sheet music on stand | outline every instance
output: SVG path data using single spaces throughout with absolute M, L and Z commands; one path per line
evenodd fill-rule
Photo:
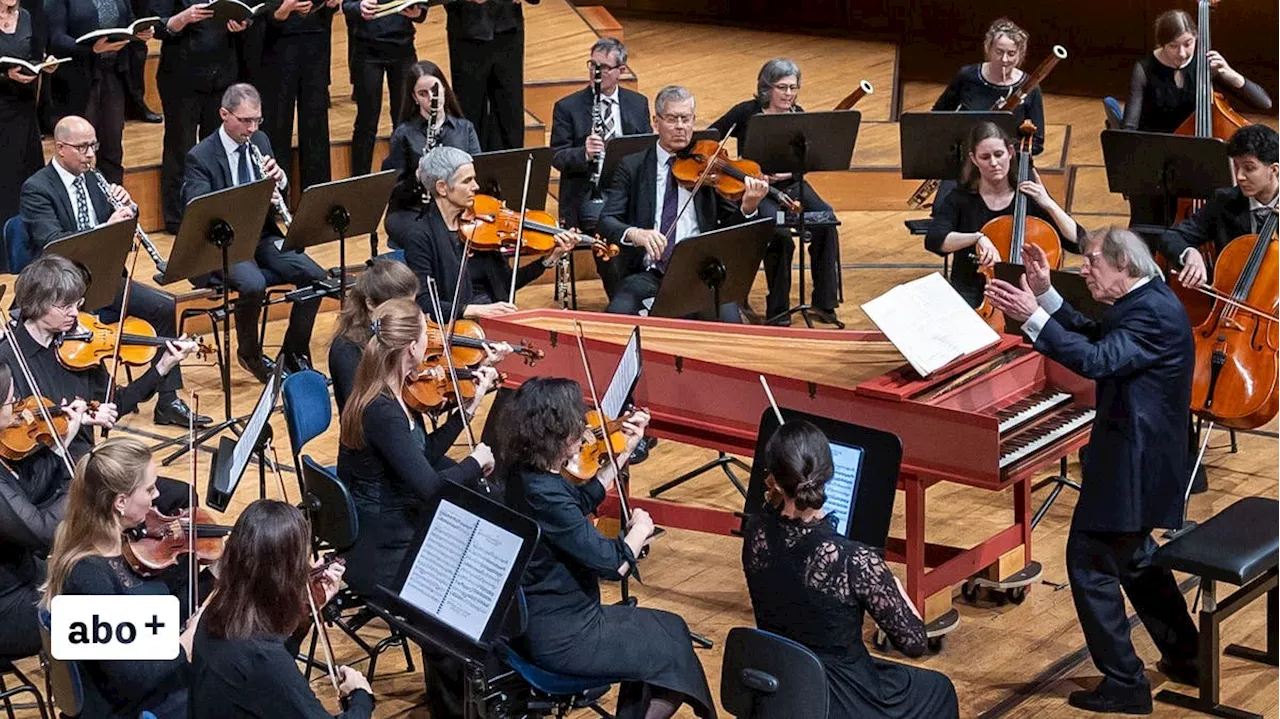
M 524 543 L 523 538 L 446 499 L 442 499 L 427 533 L 407 573 L 399 595 L 401 599 L 475 641 L 479 640 L 493 613 Z
M 860 306 L 863 311 L 898 350 L 922 378 L 955 360 L 995 344 L 999 341 L 999 334 L 989 327 L 940 274 L 936 272 L 898 286 Z
M 640 345 L 640 334 L 639 327 L 635 327 L 621 356 L 619 364 L 601 401 L 602 408 L 607 418 L 615 419 L 620 416 L 629 400 L 641 373 L 642 359 Z

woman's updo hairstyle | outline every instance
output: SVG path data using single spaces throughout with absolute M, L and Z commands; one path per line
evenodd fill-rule
M 825 486 L 834 474 L 831 450 L 826 436 L 812 423 L 805 421 L 792 421 L 784 424 L 774 433 L 766 447 L 766 460 L 768 472 L 777 487 L 788 498 L 794 500 L 797 511 L 820 509 L 826 502 Z

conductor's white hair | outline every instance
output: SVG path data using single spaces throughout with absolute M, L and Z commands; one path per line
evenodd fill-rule
M 418 165 L 417 174 L 418 179 L 427 190 L 433 194 L 435 186 L 437 181 L 443 181 L 447 187 L 453 188 L 454 177 L 461 166 L 473 162 L 472 157 L 464 151 L 450 146 L 441 145 L 424 154 Z
M 1126 271 L 1129 276 L 1137 278 L 1155 278 L 1161 274 L 1146 242 L 1130 230 L 1120 227 L 1113 226 L 1090 233 L 1083 249 L 1087 252 L 1099 251 L 1104 259 L 1114 268 Z

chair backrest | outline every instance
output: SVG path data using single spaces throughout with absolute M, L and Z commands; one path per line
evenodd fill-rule
M 720 692 L 721 702 L 727 712 L 738 718 L 777 719 L 796 717 L 826 717 L 828 709 L 828 691 L 825 673 L 819 658 L 803 645 L 781 636 L 753 628 L 739 627 L 730 630 L 725 645 Z
M 1113 97 L 1107 96 L 1102 101 L 1106 115 L 1106 125 L 1107 129 L 1121 129 L 1123 122 L 1123 108 L 1117 99 Z
M 11 274 L 18 274 L 32 259 L 32 250 L 27 229 L 25 222 L 21 216 L 15 216 L 8 219 L 3 225 L 3 234 L 5 247 L 4 260 L 7 266 L 4 271 Z
M 323 374 L 314 370 L 305 370 L 289 374 L 285 379 L 282 388 L 283 412 L 295 461 L 300 455 L 305 444 L 328 429 L 332 419 L 331 403 L 327 380 Z
M 47 673 L 51 692 L 50 700 L 54 703 L 61 714 L 68 717 L 77 717 L 82 713 L 84 697 L 83 686 L 77 664 L 73 661 L 63 661 L 54 658 L 51 651 L 51 620 L 49 612 L 43 608 L 38 611 L 43 649 L 41 659 Z
M 304 490 L 307 494 L 312 526 L 314 535 L 335 551 L 342 552 L 354 545 L 359 531 L 359 522 L 356 507 L 350 491 L 336 475 L 309 456 L 302 455 L 299 464 Z

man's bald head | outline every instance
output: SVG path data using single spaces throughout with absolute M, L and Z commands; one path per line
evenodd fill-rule
M 96 130 L 88 121 L 78 116 L 66 116 L 55 125 L 54 132 L 55 148 L 54 159 L 62 168 L 75 175 L 83 174 L 95 165 L 97 146 Z

